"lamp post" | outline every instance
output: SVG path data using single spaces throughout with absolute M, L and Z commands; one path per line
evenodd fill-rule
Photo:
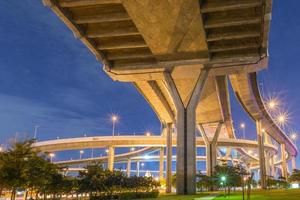
M 82 150 L 79 151 L 80 155 L 80 161 L 82 158 L 83 153 L 84 155 L 84 151 Z
M 243 132 L 243 139 L 245 139 L 245 127 L 246 127 L 245 123 L 241 123 L 241 125 L 240 126 Z
M 117 122 L 118 118 L 118 116 L 116 115 L 112 115 L 111 119 L 112 123 L 112 136 L 116 135 L 115 134 L 115 123 Z
M 37 140 L 37 129 L 41 126 L 35 125 L 34 128 L 34 140 Z
M 144 170 L 144 165 L 146 164 L 142 163 L 141 164 L 141 169 Z
M 224 187 L 224 196 L 226 199 L 226 176 L 222 175 L 224 176 L 221 176 L 221 183 Z
M 50 158 L 50 162 L 53 163 L 53 159 L 55 156 L 55 154 L 53 153 L 51 153 L 49 154 Z

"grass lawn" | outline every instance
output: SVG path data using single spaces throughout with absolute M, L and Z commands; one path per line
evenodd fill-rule
M 174 195 L 162 194 L 158 196 L 160 197 L 156 198 L 146 199 L 140 199 L 143 200 L 195 200 L 195 198 L 201 198 L 201 197 L 209 195 L 209 193 L 200 193 L 196 195 L 176 195 L 172 194 Z
M 264 191 L 258 190 L 253 190 L 251 194 L 251 200 L 300 200 L 300 189 L 291 189 L 289 190 L 268 190 Z M 239 193 L 234 193 L 225 199 L 227 200 L 242 200 L 242 197 L 241 192 L 237 192 Z M 225 198 L 224 196 L 220 195 L 220 196 L 214 199 L 215 200 L 224 200 Z M 222 192 L 219 193 L 222 194 Z M 245 198 L 246 200 L 246 195 Z

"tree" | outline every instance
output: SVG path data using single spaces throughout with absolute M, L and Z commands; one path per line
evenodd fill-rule
M 244 185 L 244 179 L 243 181 L 244 176 L 248 174 L 246 170 L 241 166 L 237 166 L 221 165 L 217 165 L 215 168 L 214 176 L 215 180 L 217 180 L 218 185 L 224 184 L 225 189 L 227 186 L 227 190 L 228 194 L 230 194 L 231 188 L 239 187 L 243 187 Z M 221 177 L 225 177 L 225 181 L 222 180 Z
M 294 182 L 299 183 L 300 181 L 300 170 L 298 169 L 294 169 L 292 172 L 291 176 L 289 178 L 289 182 L 292 183 Z
M 207 189 L 215 185 L 215 182 L 212 177 L 210 177 L 204 174 L 200 171 L 196 174 L 196 185 L 199 191 L 200 190 L 202 192 L 204 188 Z
M 11 190 L 11 199 L 15 199 L 16 190 L 19 189 L 26 188 L 28 181 L 30 178 L 27 172 L 28 172 L 27 168 L 32 159 L 36 156 L 36 152 L 32 150 L 31 146 L 33 142 L 33 140 L 27 140 L 27 141 L 16 143 L 13 144 L 11 148 L 8 149 L 8 151 L 3 152 L 1 156 L 1 178 L 5 184 L 5 187 L 7 187 L 7 189 Z

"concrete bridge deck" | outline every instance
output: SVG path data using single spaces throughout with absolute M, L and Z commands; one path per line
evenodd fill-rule
M 114 80 L 133 83 L 153 109 L 164 126 L 167 137 L 167 143 L 176 142 L 171 139 L 171 126 L 175 126 L 177 131 L 177 193 L 182 194 L 195 194 L 195 164 L 196 158 L 195 154 L 196 142 L 204 143 L 210 154 L 216 155 L 217 141 L 221 143 L 223 138 L 235 139 L 230 106 L 228 87 L 228 77 L 242 106 L 256 123 L 260 164 L 262 181 L 262 187 L 266 188 L 266 178 L 265 140 L 269 145 L 277 141 L 281 146 L 284 173 L 286 177 L 286 153 L 294 158 L 297 154 L 297 149 L 282 130 L 275 124 L 264 108 L 257 85 L 256 72 L 268 67 L 268 42 L 272 5 L 272 0 L 232 0 L 228 1 L 216 0 L 153 0 L 149 1 L 135 0 L 43 0 L 73 32 L 75 36 L 83 42 L 103 65 L 106 73 Z M 198 141 L 195 136 L 196 126 L 200 127 L 204 141 Z M 216 159 L 212 159 L 208 163 L 211 170 L 216 163 Z M 252 146 L 247 141 L 231 142 L 235 146 L 240 142 Z M 242 148 L 238 150 L 246 154 Z

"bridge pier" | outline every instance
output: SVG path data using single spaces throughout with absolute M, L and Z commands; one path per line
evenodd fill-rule
M 275 160 L 274 156 L 272 156 L 270 160 L 271 168 L 271 177 L 272 175 L 275 179 L 276 172 L 275 165 L 274 159 Z
M 256 123 L 257 135 L 258 147 L 259 159 L 260 171 L 261 187 L 262 189 L 266 189 L 267 188 L 266 179 L 266 170 L 265 159 L 264 142 L 264 132 L 262 128 L 262 124 L 261 119 L 257 120 Z
M 164 147 L 160 148 L 160 152 L 159 163 L 159 180 L 162 181 L 164 177 L 163 173 L 164 171 L 164 148 L 162 148 Z
M 169 122 L 166 126 L 167 131 L 166 136 L 167 137 L 166 144 L 166 193 L 171 193 L 172 187 L 172 131 L 171 133 L 172 124 L 170 123 Z
M 286 178 L 286 179 L 288 178 L 287 165 L 286 157 L 286 153 L 285 148 L 286 150 L 285 145 L 285 143 L 283 143 L 285 142 L 281 143 L 281 150 L 282 164 L 281 163 L 282 167 L 282 176 Z
M 130 177 L 131 173 L 131 160 L 129 159 L 128 158 L 126 171 L 127 173 L 127 177 Z
M 294 155 L 293 154 L 291 161 L 292 159 L 292 170 L 296 169 L 296 159 Z
M 114 148 L 113 146 L 109 146 L 108 151 L 108 169 L 111 171 L 115 170 L 114 169 Z
M 176 190 L 177 194 L 195 194 L 196 192 L 196 136 L 195 132 L 196 128 L 196 109 L 200 99 L 206 81 L 209 73 L 209 69 L 203 68 L 200 73 L 189 100 L 186 105 L 181 98 L 174 81 L 170 73 L 165 73 L 165 82 L 169 93 L 173 101 L 176 108 L 176 120 L 177 142 L 177 157 Z
M 265 153 L 266 159 L 265 165 L 266 167 L 266 176 L 271 176 L 271 172 L 270 167 L 271 157 L 268 152 Z
M 140 174 L 140 162 L 138 161 L 136 162 L 136 166 L 137 176 L 141 175 Z
M 212 176 L 214 171 L 214 169 L 217 164 L 217 141 L 221 131 L 222 125 L 222 124 L 223 123 L 219 122 L 213 137 L 212 141 L 210 141 L 202 125 L 200 125 L 198 126 L 205 144 L 206 146 L 206 172 L 207 176 Z

